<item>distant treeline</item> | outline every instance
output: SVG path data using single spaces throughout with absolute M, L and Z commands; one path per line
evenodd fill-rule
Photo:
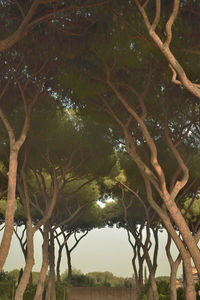
M 85 287 L 89 286 L 93 287 L 97 286 L 118 287 L 134 287 L 134 278 L 128 278 L 118 277 L 114 275 L 110 272 L 92 272 L 85 274 L 78 270 L 74 269 L 72 273 L 72 277 L 71 286 L 77 287 L 78 286 Z M 20 270 L 15 269 L 9 272 L 2 271 L 0 274 L 0 300 L 8 300 L 13 299 L 19 281 L 22 274 L 22 269 Z M 35 294 L 37 284 L 39 277 L 39 272 L 32 272 L 30 280 L 24 295 L 24 300 L 32 300 Z M 65 293 L 67 297 L 67 271 L 61 275 L 61 280 L 60 284 L 57 284 L 56 289 L 57 295 L 57 299 L 63 299 L 63 294 Z M 47 276 L 45 288 L 48 281 L 48 277 Z

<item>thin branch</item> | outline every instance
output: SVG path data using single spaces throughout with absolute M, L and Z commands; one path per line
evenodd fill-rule
M 160 0 L 156 0 L 156 12 L 155 17 L 153 23 L 151 27 L 151 31 L 152 29 L 154 32 L 160 20 L 161 3 L 161 2 Z M 144 9 L 144 6 L 143 7 Z
M 167 37 L 165 43 L 166 46 L 167 44 L 168 48 L 170 44 L 172 39 L 172 25 L 173 25 L 178 14 L 180 2 L 180 0 L 174 0 L 174 3 L 173 10 L 170 17 L 167 22 L 166 25 L 166 31 Z

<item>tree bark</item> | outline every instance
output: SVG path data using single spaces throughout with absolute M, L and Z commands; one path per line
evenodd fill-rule
M 176 280 L 176 279 L 178 267 L 180 265 L 181 259 L 181 255 L 179 254 L 175 261 L 173 259 L 171 255 L 170 249 L 171 243 L 171 237 L 169 233 L 168 234 L 168 240 L 166 246 L 166 253 L 169 261 L 170 267 L 170 299 L 173 300 L 177 300 Z
M 46 293 L 45 300 L 56 300 L 55 280 L 55 261 L 54 244 L 54 236 L 53 231 L 50 231 L 50 239 L 49 256 L 49 267 L 50 265 L 49 277 L 47 289 Z
M 156 173 L 152 172 L 150 168 L 145 163 L 141 158 L 138 153 L 131 134 L 128 130 L 128 127 L 125 125 L 114 115 L 115 119 L 122 128 L 124 133 L 126 148 L 128 153 L 136 164 L 144 179 L 144 182 L 148 180 L 149 184 L 153 186 L 158 193 L 167 209 L 173 221 L 177 226 L 187 247 L 188 248 L 193 259 L 195 265 L 199 274 L 200 274 L 200 252 L 195 240 L 190 231 L 185 220 L 175 202 L 176 197 L 180 191 L 186 184 L 189 178 L 189 172 L 187 167 L 181 157 L 178 151 L 168 136 L 166 135 L 168 143 L 173 154 L 183 174 L 182 178 L 176 182 L 169 193 L 167 189 L 167 185 L 164 172 L 158 160 L 157 149 L 153 139 L 150 134 L 146 125 L 144 121 L 144 118 L 139 116 L 134 109 L 129 104 L 126 99 L 117 88 L 111 81 L 109 68 L 106 65 L 107 81 L 108 85 L 132 118 L 134 118 L 139 126 L 146 141 L 148 148 L 150 152 L 150 162 L 155 172 Z M 113 113 L 110 114 L 113 116 Z
M 30 115 L 28 110 L 26 101 L 24 101 L 25 116 L 25 120 L 19 138 L 16 140 L 14 132 L 6 116 L 0 107 L 0 118 L 4 125 L 8 134 L 9 138 L 10 148 L 9 161 L 8 184 L 7 199 L 5 217 L 5 226 L 3 235 L 0 247 L 0 272 L 1 272 L 7 257 L 10 248 L 11 240 L 13 232 L 14 224 L 14 216 L 16 208 L 16 181 L 17 177 L 18 157 L 19 151 L 23 144 L 27 136 L 27 133 L 29 129 L 30 123 Z M 9 86 L 7 85 L 4 90 L 4 91 L 1 95 L 1 98 Z
M 22 277 L 16 291 L 15 298 L 15 300 L 23 300 L 23 295 L 29 281 L 31 272 L 34 264 L 34 246 L 33 241 L 34 231 L 32 227 L 32 223 L 31 220 L 28 220 L 27 223 L 27 256 L 26 263 Z
M 18 150 L 14 148 L 15 147 L 11 145 L 10 150 L 9 164 L 8 181 L 8 186 L 7 199 L 5 217 L 5 226 L 3 236 L 0 247 L 0 273 L 2 270 L 5 262 L 10 248 L 11 240 L 13 232 L 14 222 L 14 216 L 16 208 L 15 200 L 16 194 L 16 178 L 17 174 L 18 156 Z
M 173 239 L 178 249 L 179 250 L 184 263 L 185 269 L 185 276 L 187 276 L 187 280 L 186 283 L 188 286 L 186 291 L 189 298 L 185 298 L 187 299 L 191 299 L 192 300 L 196 299 L 196 294 L 194 290 L 194 284 L 192 274 L 191 263 L 190 259 L 191 259 L 190 251 L 189 253 L 185 246 L 181 240 L 176 233 L 174 228 L 171 223 L 171 221 L 166 213 L 157 205 L 153 199 L 152 194 L 151 186 L 149 182 L 145 179 L 146 190 L 149 202 L 150 202 L 152 206 L 161 218 L 166 228 Z
M 169 63 L 172 69 L 173 73 L 172 82 L 179 84 L 183 84 L 188 91 L 199 99 L 200 99 L 200 91 L 199 84 L 192 83 L 188 78 L 183 68 L 171 51 L 169 47 L 172 39 L 172 26 L 177 16 L 179 10 L 180 2 L 179 0 L 174 0 L 173 10 L 169 18 L 166 23 L 165 32 L 166 39 L 163 43 L 163 38 L 161 39 L 155 30 L 160 20 L 159 12 L 160 8 L 156 5 L 156 13 L 157 17 L 154 20 L 152 24 L 151 24 L 147 14 L 145 10 L 145 5 L 141 5 L 140 1 L 134 0 L 135 3 L 143 18 L 144 22 L 149 34 Z M 180 77 L 180 81 L 176 79 L 177 75 Z
M 195 240 L 190 231 L 185 220 L 177 206 L 173 198 L 175 194 L 177 194 L 179 190 L 180 190 L 178 186 L 178 182 L 175 188 L 174 186 L 173 192 L 169 195 L 167 196 L 163 196 L 163 201 L 172 219 L 179 229 L 179 231 L 181 234 L 184 241 L 187 246 L 190 253 L 193 259 L 195 265 L 199 274 L 200 274 L 200 252 Z M 131 156 L 138 166 L 139 170 L 143 173 L 144 180 L 148 180 L 149 184 L 152 184 L 151 179 L 149 179 L 147 175 L 144 172 L 143 168 L 140 164 L 135 156 L 135 153 L 132 152 L 128 145 L 128 151 Z M 129 140 L 128 144 L 130 145 L 131 141 Z M 155 186 L 156 188 L 156 183 Z
M 48 267 L 48 263 L 49 257 L 48 258 L 49 240 L 49 225 L 47 222 L 44 226 L 43 240 L 42 253 L 42 264 L 38 281 L 37 286 L 36 292 L 34 298 L 34 300 L 42 300 L 43 298 L 44 285 L 47 271 Z
M 159 296 L 156 282 L 155 277 L 155 272 L 152 264 L 151 261 L 150 257 L 148 253 L 147 254 L 146 252 L 145 257 L 149 271 L 149 277 L 152 290 L 153 294 L 154 300 L 159 300 Z
M 153 290 L 151 285 L 150 284 L 148 291 L 148 300 L 154 300 L 153 295 Z M 150 281 L 150 278 L 149 279 Z
M 196 300 L 196 293 L 195 288 L 194 281 L 192 273 L 191 258 L 192 257 L 188 254 L 184 256 L 183 262 L 184 266 L 185 284 L 185 295 L 186 299 L 195 300 Z
M 143 278 L 142 273 L 144 273 L 140 271 L 142 269 L 143 271 L 143 265 L 144 259 L 140 254 L 140 245 L 136 244 L 136 241 L 134 245 L 132 241 L 131 240 L 130 234 L 129 230 L 127 230 L 128 240 L 131 246 L 133 251 L 132 264 L 133 269 L 135 277 L 136 293 L 137 300 L 141 299 L 140 298 L 141 289 L 143 284 Z M 137 268 L 137 258 L 138 260 L 138 266 L 139 270 Z

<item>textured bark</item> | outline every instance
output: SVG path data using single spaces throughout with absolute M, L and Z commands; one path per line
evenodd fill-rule
M 31 220 L 28 220 L 27 223 L 27 254 L 26 263 L 22 277 L 17 288 L 15 296 L 15 300 L 23 300 L 23 295 L 29 281 L 31 273 L 34 263 L 34 250 L 33 239 L 34 233 Z
M 191 258 L 189 254 L 188 255 L 184 257 L 183 261 L 184 267 L 184 271 L 185 279 L 184 277 L 185 282 L 184 287 L 185 285 L 185 295 L 186 299 L 195 300 L 196 300 L 196 293 L 195 288 L 194 281 L 192 273 Z
M 44 226 L 43 240 L 42 251 L 42 264 L 38 281 L 37 286 L 36 293 L 34 297 L 34 300 L 42 300 L 43 298 L 44 285 L 47 271 L 48 267 L 48 262 L 49 256 L 48 258 L 49 240 L 49 226 L 50 225 L 46 224 Z

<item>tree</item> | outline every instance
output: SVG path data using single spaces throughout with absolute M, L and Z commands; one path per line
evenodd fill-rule
M 46 300 L 54 296 L 51 295 L 55 294 L 55 261 L 54 248 L 55 238 L 59 241 L 59 236 L 63 234 L 64 238 L 60 248 L 58 260 L 57 271 L 59 271 L 59 260 L 60 262 L 63 246 L 65 246 L 67 255 L 69 269 L 68 276 L 68 289 L 70 289 L 71 271 L 71 251 L 77 246 L 80 241 L 88 232 L 85 227 L 86 232 L 79 238 L 76 237 L 76 232 L 75 235 L 76 239 L 74 244 L 71 249 L 66 245 L 71 234 L 77 230 L 76 225 L 81 219 L 80 213 L 81 214 L 88 210 L 87 206 L 92 206 L 94 201 L 98 200 L 99 194 L 99 188 L 96 182 L 89 183 L 86 181 L 84 182 L 88 184 L 82 184 L 82 180 L 76 180 L 76 182 L 73 182 L 71 188 L 69 183 L 67 187 L 68 192 L 73 193 L 73 195 L 69 201 L 68 199 L 67 207 L 63 200 L 64 197 L 61 197 L 63 202 L 58 202 L 56 206 L 49 222 L 50 224 L 50 239 L 49 252 L 50 250 L 49 259 L 49 265 L 50 269 L 49 272 L 48 285 L 46 291 Z M 59 280 L 59 272 L 57 272 L 58 276 L 57 280 Z M 39 278 L 39 282 L 41 286 L 41 281 Z M 80 190 L 80 185 L 82 187 Z
M 63 26 L 65 32 L 71 35 L 81 35 L 80 30 L 76 33 L 71 30 L 71 24 L 65 20 L 63 20 L 63 13 L 66 18 L 70 12 L 72 13 L 75 11 L 87 8 L 94 7 L 102 6 L 110 2 L 111 0 L 104 1 L 95 3 L 85 2 L 83 6 L 78 0 L 76 3 L 69 1 L 67 3 L 58 1 L 58 0 L 53 1 L 49 0 L 39 0 L 27 1 L 27 3 L 23 3 L 22 1 L 8 1 L 2 0 L 0 4 L 1 12 L 3 19 L 8 20 L 4 24 L 5 29 L 3 37 L 0 42 L 0 50 L 1 52 L 11 47 L 21 40 L 28 33 L 38 27 L 45 24 L 55 29 L 63 31 Z M 77 22 L 75 28 L 81 25 Z M 86 28 L 83 29 L 87 30 L 88 24 L 85 24 Z
M 158 238 L 159 220 L 155 220 L 156 214 L 151 212 L 151 207 L 146 204 L 136 192 L 125 184 L 124 184 L 127 180 L 128 169 L 132 169 L 127 163 L 127 169 L 125 169 L 123 177 L 119 175 L 109 181 L 109 186 L 114 185 L 115 187 L 113 192 L 113 196 L 118 199 L 118 203 L 108 203 L 105 209 L 105 217 L 109 225 L 110 224 L 116 223 L 120 226 L 124 227 L 127 231 L 128 235 L 128 239 L 133 251 L 133 256 L 132 263 L 135 277 L 138 300 L 140 295 L 143 284 L 143 274 L 144 262 L 146 262 L 149 270 L 150 282 L 149 300 L 151 299 L 150 294 L 153 292 L 155 299 L 158 298 L 157 288 L 155 278 L 155 274 L 157 266 L 158 242 Z M 153 254 L 153 259 L 151 259 L 149 252 L 152 247 L 152 234 L 154 237 L 155 244 Z M 135 183 L 137 179 L 135 180 L 130 177 L 130 181 Z M 126 163 L 126 154 L 125 157 L 121 156 Z M 122 160 L 122 165 L 126 166 L 126 164 Z M 134 241 L 132 241 L 131 236 L 133 237 Z M 117 189 L 116 185 L 120 185 Z M 133 176 L 133 171 L 131 175 Z M 107 179 L 106 183 L 108 183 Z M 138 184 L 137 188 L 139 188 Z
M 71 255 L 72 251 L 76 248 L 81 240 L 87 235 L 90 230 L 104 226 L 102 215 L 102 210 L 99 205 L 94 202 L 99 197 L 94 197 L 94 192 L 93 191 L 90 197 L 94 198 L 94 200 L 91 199 L 92 203 L 83 208 L 81 212 L 75 219 L 71 224 L 66 224 L 59 228 L 63 236 L 63 241 L 61 244 L 58 237 L 56 237 L 57 241 L 59 245 L 59 253 L 57 265 L 57 282 L 59 279 L 59 265 L 62 251 L 63 247 L 65 247 L 67 258 L 68 267 L 67 280 L 67 285 L 69 289 L 71 282 L 72 272 Z M 70 239 L 72 240 L 70 243 Z M 87 187 L 90 188 L 90 186 Z
M 2 269 L 9 250 L 13 229 L 14 216 L 16 208 L 15 202 L 16 192 L 16 183 L 18 159 L 19 151 L 25 141 L 30 124 L 30 116 L 35 104 L 41 96 L 45 93 L 45 89 L 43 85 L 45 75 L 46 77 L 45 62 L 41 68 L 33 70 L 29 69 L 29 73 L 26 69 L 26 62 L 19 68 L 18 63 L 19 55 L 14 55 L 11 50 L 10 55 L 3 57 L 2 64 L 4 73 L 1 79 L 2 87 L 0 96 L 1 100 L 0 117 L 1 120 L 4 125 L 9 138 L 8 180 L 7 197 L 7 206 L 5 214 L 5 227 L 0 249 L 0 270 Z M 23 104 L 25 117 L 20 127 L 15 128 L 15 121 L 16 113 L 15 115 L 16 103 L 20 103 L 20 100 Z M 13 94 L 15 98 L 12 105 L 8 104 Z M 6 116 L 5 110 L 10 111 Z M 8 145 L 5 142 L 4 147 Z
M 9 119 L 2 108 L 0 110 L 0 117 L 5 127 L 9 137 L 10 147 L 9 167 L 8 176 L 8 184 L 7 207 L 5 219 L 5 228 L 0 250 L 0 269 L 1 271 L 7 256 L 13 231 L 12 230 L 15 210 L 16 178 L 19 151 L 25 140 L 29 129 L 31 112 L 35 103 L 45 88 L 44 80 L 47 72 L 46 67 L 49 57 L 46 57 L 57 47 L 48 47 L 50 40 L 47 35 L 60 30 L 64 30 L 67 35 L 77 36 L 81 36 L 85 34 L 90 26 L 87 22 L 81 22 L 77 16 L 77 10 L 104 5 L 109 1 L 94 3 L 88 3 L 80 4 L 78 0 L 75 5 L 68 2 L 35 0 L 24 3 L 20 1 L 6 1 L 2 0 L 0 4 L 0 12 L 3 20 L 6 20 L 2 34 L 2 39 L 0 42 L 0 51 L 6 52 L 2 55 L 2 76 L 1 80 L 2 86 L 0 93 L 1 102 L 5 102 L 12 94 L 7 91 L 11 91 L 11 85 L 14 92 L 19 93 L 24 106 L 25 118 L 19 135 L 17 135 Z M 31 51 L 33 45 L 38 47 L 37 49 L 39 54 L 36 58 Z M 77 20 L 72 24 L 69 20 L 69 16 L 70 12 Z M 41 60 L 43 54 L 42 67 L 37 65 L 39 55 Z M 23 58 L 29 57 L 29 64 L 24 58 L 25 63 L 21 68 Z M 33 30 L 32 34 L 27 37 L 22 39 L 26 34 Z M 46 91 L 50 93 L 53 85 L 51 81 L 51 88 L 48 87 Z M 13 105 L 7 106 L 13 110 Z M 30 61 L 34 64 L 30 66 Z M 53 79 L 52 74 L 49 78 Z M 18 94 L 16 98 L 20 98 Z M 43 46 L 43 51 L 40 50 Z M 56 58 L 54 56 L 54 63 Z M 63 14 L 66 14 L 64 18 Z
M 188 10 L 191 14 L 192 12 L 194 18 L 196 18 L 195 10 L 199 8 L 199 4 L 194 1 L 186 1 L 174 0 L 173 8 L 165 24 L 164 35 L 162 30 L 160 36 L 156 31 L 158 28 L 160 32 L 159 24 L 161 21 L 161 15 L 162 11 L 161 6 L 161 0 L 156 1 L 155 14 L 152 24 L 149 18 L 146 9 L 146 7 L 149 1 L 145 1 L 143 5 L 138 0 L 134 0 L 135 3 L 143 18 L 146 27 L 150 36 L 161 51 L 169 63 L 169 65 L 173 73 L 172 82 L 178 85 L 183 85 L 188 91 L 199 99 L 200 99 L 200 87 L 199 83 L 193 82 L 188 78 L 184 69 L 170 48 L 170 45 L 172 41 L 173 36 L 172 35 L 172 27 L 176 20 L 179 11 L 183 13 Z M 200 54 L 198 50 L 192 49 L 186 50 L 188 49 L 181 49 L 198 55 Z M 166 19 L 165 12 L 165 6 L 163 12 Z M 163 23 L 161 28 L 164 28 Z M 194 24 L 195 22 L 193 18 Z
M 106 139 L 106 135 L 102 128 L 94 124 L 93 125 L 82 122 L 72 114 L 65 112 L 57 111 L 51 119 L 47 118 L 46 123 L 43 123 L 42 133 L 38 125 L 38 118 L 44 118 L 44 113 L 41 109 L 41 116 L 39 112 L 35 115 L 36 119 L 31 119 L 35 122 L 24 149 L 24 159 L 22 160 L 21 179 L 21 183 L 19 180 L 19 192 L 25 208 L 28 225 L 27 226 L 27 248 L 29 252 L 25 269 L 16 293 L 16 299 L 21 299 L 29 278 L 32 267 L 34 262 L 33 257 L 33 235 L 41 226 L 47 224 L 44 243 L 48 244 L 47 237 L 49 233 L 53 234 L 56 219 L 59 214 L 59 220 L 58 226 L 70 222 L 86 203 L 81 202 L 82 197 L 76 199 L 75 195 L 80 191 L 83 192 L 84 187 L 94 181 L 97 175 L 104 174 L 113 162 L 108 158 L 112 151 L 112 147 Z M 30 206 L 31 205 L 36 209 L 39 215 L 34 221 L 34 226 L 32 227 L 33 221 Z M 104 145 L 107 155 L 99 151 L 99 144 Z M 44 282 L 47 265 L 45 262 L 44 267 L 42 282 Z M 88 139 L 95 142 L 93 147 L 88 143 Z M 36 297 L 42 297 L 42 285 L 40 285 L 40 295 Z M 93 135 L 96 129 L 96 133 L 101 133 L 96 141 L 97 135 Z M 69 202 L 75 200 L 74 207 Z M 52 250 L 54 241 L 51 237 Z M 45 261 L 49 258 L 45 253 Z M 31 237 L 28 241 L 28 233 Z M 47 245 L 43 247 L 47 250 Z M 96 162 L 97 155 L 99 160 Z M 54 256 L 52 251 L 52 257 Z
M 151 59 L 142 48 L 137 48 L 137 39 L 130 39 L 127 35 L 123 38 L 122 33 L 126 33 L 123 26 L 120 27 L 118 23 L 105 19 L 98 25 L 107 28 L 101 36 L 110 43 L 97 47 L 92 44 L 87 44 L 87 57 L 83 49 L 83 56 L 73 59 L 73 74 L 79 71 L 80 84 L 87 86 L 83 95 L 78 87 L 71 81 L 70 86 L 76 96 L 86 104 L 90 98 L 90 102 L 107 112 L 111 119 L 115 120 L 123 133 L 126 150 L 137 166 L 145 184 L 146 192 L 149 202 L 162 220 L 165 226 L 172 236 L 181 254 L 188 261 L 190 254 L 200 271 L 199 250 L 193 237 L 176 203 L 179 193 L 189 185 L 189 173 L 187 165 L 187 148 L 189 144 L 187 138 L 189 132 L 192 127 L 193 134 L 189 135 L 189 139 L 194 136 L 193 125 L 199 117 L 191 114 L 193 98 L 187 94 L 185 90 L 177 90 L 166 80 L 164 68 L 165 64 L 162 59 L 155 56 L 153 50 Z M 159 146 L 159 141 L 165 144 L 166 152 L 173 158 L 174 164 L 171 171 L 171 180 L 167 175 L 168 171 L 165 164 L 166 160 L 162 161 Z M 187 249 L 183 244 L 173 227 L 170 217 L 179 229 Z M 173 107 L 173 112 L 170 108 L 170 97 L 176 96 L 177 101 Z M 173 116 L 175 111 L 179 114 L 184 113 L 184 119 Z M 157 76 L 156 61 L 160 63 L 159 78 Z M 66 79 L 71 75 L 65 77 L 63 69 L 63 84 L 69 85 Z M 155 199 L 162 198 L 163 205 L 159 206 Z M 195 298 L 193 284 L 191 284 L 191 297 Z M 129 65 L 124 59 L 125 55 L 130 58 Z M 97 87 L 93 88 L 90 82 L 97 82 Z M 185 102 L 180 105 L 180 99 L 185 96 Z M 189 104 L 190 110 L 185 111 Z M 133 75 L 137 72 L 137 78 Z M 194 107 L 199 105 L 195 102 Z M 90 110 L 92 105 L 88 104 Z M 90 46 L 91 52 L 88 51 Z

